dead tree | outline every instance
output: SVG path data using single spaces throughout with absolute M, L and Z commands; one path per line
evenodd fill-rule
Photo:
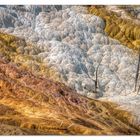
M 41 8 L 42 12 L 45 12 L 45 5 L 42 5 Z
M 136 91 L 138 79 L 139 77 L 139 73 L 140 61 L 140 48 L 139 51 L 139 55 L 137 68 L 135 80 L 135 91 Z M 138 88 L 138 90 L 139 90 L 139 89 Z
M 138 94 L 140 89 L 140 84 L 137 91 L 137 95 Z
M 101 63 L 101 60 L 96 69 L 95 78 L 95 93 L 97 93 L 98 83 L 98 70 Z
M 4 16 L 3 12 L 1 16 L 2 26 L 3 28 L 7 28 L 6 27 L 4 20 Z
M 33 5 L 32 7 L 31 5 L 32 14 L 33 18 L 32 16 L 32 29 L 35 30 L 36 22 L 36 7 L 38 6 Z
M 87 75 L 95 84 L 95 87 L 94 92 L 97 93 L 97 88 L 99 88 L 98 84 L 99 86 L 98 81 L 98 73 L 99 67 L 101 63 L 101 61 L 100 61 L 96 69 L 95 74 L 95 80 L 92 78 L 91 77 L 88 73 L 88 70 L 87 69 L 83 70 L 83 68 L 81 68 Z

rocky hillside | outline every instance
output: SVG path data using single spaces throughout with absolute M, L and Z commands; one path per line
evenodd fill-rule
M 132 7 L 127 6 L 124 8 L 120 8 L 116 6 L 92 6 L 90 7 L 89 8 L 89 13 L 91 13 L 100 17 L 104 19 L 106 23 L 106 25 L 105 30 L 108 35 L 113 38 L 118 40 L 123 44 L 133 49 L 138 50 L 140 45 L 140 23 L 139 19 L 135 18 L 130 14 L 128 13 L 136 12 L 136 10 L 136 9 Z M 134 13 L 135 17 L 136 16 L 138 15 Z M 140 9 L 137 10 L 138 11 L 137 14 L 140 10 Z M 131 10 L 129 9 L 131 8 Z
M 139 26 L 137 17 L 129 14 L 127 7 L 111 6 L 93 6 L 89 7 L 83 6 L 0 6 L 0 135 L 6 135 L 21 134 L 25 135 L 36 134 L 87 134 L 101 135 L 106 134 L 110 135 L 133 134 L 140 134 L 140 130 L 139 126 L 140 120 L 139 104 L 140 98 L 139 92 L 134 92 L 135 80 L 137 65 L 139 38 Z M 132 7 L 132 11 L 138 10 L 138 7 Z M 140 83 L 138 78 L 138 87 Z
M 134 124 L 134 118 L 128 113 L 117 108 L 117 106 L 111 103 L 100 102 L 100 101 L 89 99 L 78 94 L 74 91 L 63 84 L 56 82 L 46 78 L 38 77 L 27 71 L 20 69 L 12 64 L 7 62 L 0 58 L 0 111 L 0 135 L 25 134 L 77 134 L 92 134 L 96 135 L 115 134 L 140 134 L 140 128 Z

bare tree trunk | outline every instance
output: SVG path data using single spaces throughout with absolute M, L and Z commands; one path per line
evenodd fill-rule
M 101 63 L 102 62 L 100 62 L 97 67 L 96 69 L 96 73 L 95 77 L 96 75 L 95 82 L 95 93 L 97 93 L 98 83 L 98 70 Z
M 136 92 L 137 83 L 139 75 L 139 71 L 140 63 L 140 48 L 139 51 L 139 56 L 137 68 L 135 80 L 135 90 Z
M 137 93 L 138 94 L 140 89 L 140 85 L 139 85 Z
M 32 27 L 33 31 L 35 29 L 36 19 L 36 13 L 35 9 L 36 11 L 36 6 L 32 6 L 32 11 L 33 9 L 32 13 L 33 11 L 33 16 Z
M 4 21 L 4 16 L 3 14 L 1 18 L 3 26 L 1 27 L 6 28 Z
M 45 6 L 43 5 L 41 6 L 42 12 L 45 12 Z

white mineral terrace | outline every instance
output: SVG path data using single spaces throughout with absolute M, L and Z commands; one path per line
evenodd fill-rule
M 80 94 L 93 98 L 98 97 L 99 100 L 110 100 L 116 102 L 132 111 L 138 115 L 140 114 L 140 95 L 134 92 L 134 85 L 137 63 L 138 56 L 131 50 L 125 46 L 121 45 L 118 41 L 110 38 L 104 31 L 105 24 L 103 20 L 96 16 L 88 14 L 85 7 L 75 6 L 70 7 L 66 6 L 61 8 L 58 11 L 54 6 L 45 8 L 50 10 L 47 12 L 30 12 L 31 7 L 26 7 L 22 10 L 18 10 L 13 7 L 0 8 L 0 13 L 4 19 L 0 19 L 1 30 L 5 32 L 9 33 L 25 38 L 27 41 L 32 42 L 37 45 L 39 51 L 35 53 L 33 49 L 32 54 L 41 58 L 44 63 L 51 67 L 55 68 L 59 72 L 64 83 L 70 87 L 74 89 Z M 97 67 L 100 62 L 98 73 L 98 80 L 99 84 L 98 93 L 97 95 L 94 91 L 95 83 L 95 72 Z M 5 25 L 4 24 L 5 20 L 10 22 Z M 39 9 L 39 5 L 35 10 Z

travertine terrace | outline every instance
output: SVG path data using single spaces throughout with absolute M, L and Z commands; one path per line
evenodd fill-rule
M 126 6 L 60 6 L 56 5 L 52 6 L 31 6 L 29 5 L 5 6 L 0 6 L 0 135 L 30 135 L 53 134 L 76 135 L 80 134 L 89 135 L 103 135 L 140 134 L 139 121 L 140 117 L 139 104 L 140 97 L 139 92 L 134 92 L 135 81 L 138 59 L 138 52 L 140 43 L 139 16 L 139 6 L 130 6 L 129 8 Z M 138 78 L 138 87 L 140 83 Z

